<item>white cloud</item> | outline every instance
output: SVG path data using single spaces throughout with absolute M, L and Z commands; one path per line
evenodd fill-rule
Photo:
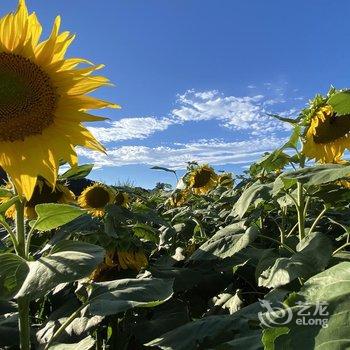
M 233 96 L 226 96 L 215 90 L 202 91 L 188 90 L 183 94 L 177 96 L 177 107 L 171 111 L 167 117 L 133 117 L 123 118 L 117 121 L 107 122 L 107 126 L 101 127 L 89 127 L 89 130 L 103 143 L 115 142 L 136 139 L 144 139 L 149 137 L 155 133 L 166 130 L 170 126 L 176 124 L 184 124 L 191 121 L 199 122 L 201 121 L 216 120 L 221 127 L 227 128 L 233 130 L 242 130 L 246 131 L 247 135 L 257 135 L 287 130 L 288 126 L 268 116 L 269 108 L 279 103 L 284 103 L 286 100 L 279 98 L 267 98 L 262 95 L 248 96 L 239 97 Z
M 263 152 L 273 150 L 285 141 L 283 138 L 270 137 L 268 138 L 256 138 L 243 141 L 229 142 L 225 142 L 221 140 L 202 140 L 185 144 L 179 143 L 175 144 L 171 147 L 161 146 L 152 147 L 140 146 L 128 146 L 116 147 L 109 150 L 107 155 L 103 155 L 83 149 L 79 149 L 79 154 L 87 158 L 95 163 L 96 167 L 110 167 L 128 165 L 142 164 L 150 166 L 154 165 L 163 166 L 175 169 L 185 169 L 187 161 L 197 161 L 201 163 L 209 163 L 213 165 L 236 164 L 244 164 L 249 163 L 259 158 Z
M 159 119 L 154 117 L 137 117 L 133 118 L 125 118 L 112 122 L 108 122 L 108 127 L 89 127 L 89 130 L 94 134 L 96 138 L 102 142 L 111 142 L 127 140 L 134 139 L 144 139 L 150 136 L 154 133 L 158 131 L 163 131 L 167 129 L 174 122 L 168 118 L 163 118 Z
M 172 118 L 177 119 L 181 122 L 195 121 L 218 120 L 221 126 L 234 130 L 245 130 L 252 135 L 275 132 L 285 130 L 285 125 L 273 118 L 269 117 L 267 107 L 279 103 L 286 102 L 281 99 L 268 99 L 262 95 L 240 97 L 232 96 L 225 96 L 216 91 L 196 92 L 193 90 L 189 90 L 184 94 L 178 96 L 178 102 L 179 106 L 172 111 Z

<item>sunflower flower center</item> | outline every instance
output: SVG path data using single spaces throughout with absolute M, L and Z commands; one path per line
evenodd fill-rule
M 89 190 L 86 194 L 86 202 L 89 207 L 94 208 L 102 208 L 108 204 L 110 200 L 110 196 L 107 190 L 101 187 L 95 187 Z
M 193 188 L 200 188 L 205 186 L 206 185 L 207 185 L 211 178 L 212 174 L 212 172 L 211 171 L 206 169 L 202 169 L 195 175 L 194 180 Z
M 334 113 L 332 116 L 326 117 L 325 121 L 320 121 L 316 129 L 316 133 L 313 137 L 315 143 L 322 144 L 332 142 L 337 140 L 347 135 L 350 130 L 350 115 L 338 116 Z
M 56 108 L 58 97 L 49 77 L 40 67 L 26 58 L 19 55 L 2 52 L 0 54 L 0 141 L 12 141 L 23 140 L 27 137 L 32 135 L 41 134 L 43 130 L 53 123 L 54 119 L 54 112 Z

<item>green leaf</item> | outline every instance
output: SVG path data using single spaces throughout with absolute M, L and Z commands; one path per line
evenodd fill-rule
M 269 200 L 271 197 L 272 184 L 265 184 L 255 183 L 244 191 L 236 203 L 233 208 L 232 213 L 238 215 L 239 218 L 242 218 L 248 209 L 250 205 L 254 204 L 258 199 L 259 203 L 262 200 Z
M 230 315 L 222 315 L 210 316 L 199 319 L 174 329 L 166 333 L 146 344 L 146 346 L 156 346 L 163 350 L 179 350 L 202 349 L 212 349 L 221 344 L 226 343 L 251 333 L 250 324 L 258 320 L 258 312 L 262 310 L 260 303 L 254 303 Z M 242 349 L 239 346 L 234 349 Z M 260 349 L 262 348 L 260 341 Z
M 203 244 L 191 255 L 190 260 L 192 261 L 222 259 L 233 256 L 241 251 L 256 239 L 258 232 L 257 228 L 251 227 L 245 230 L 244 222 L 238 222 L 240 223 L 231 224 L 220 230 L 213 236 Z
M 341 115 L 345 115 L 350 114 L 350 91 L 349 90 L 336 93 L 331 96 L 328 101 L 328 104 L 330 104 L 336 113 L 341 116 Z
M 34 262 L 28 262 L 29 272 L 23 284 L 16 297 L 29 296 L 34 299 L 43 295 L 61 283 L 72 282 L 85 277 L 89 275 L 97 265 L 103 261 L 105 252 L 101 247 L 86 243 L 65 240 L 58 243 L 52 250 L 51 254 Z
M 264 345 L 264 350 L 275 350 L 275 340 L 280 336 L 284 334 L 288 334 L 289 332 L 289 328 L 287 327 L 278 327 L 267 330 L 263 330 L 263 334 L 262 341 Z
M 266 339 L 275 339 L 274 350 L 295 349 L 320 349 L 324 350 L 345 349 L 350 349 L 350 337 L 349 339 L 350 328 L 348 320 L 350 319 L 350 262 L 342 262 L 314 276 L 308 280 L 297 294 L 295 293 L 288 298 L 286 302 L 290 307 L 282 310 L 278 313 L 274 312 L 270 312 L 263 314 L 273 322 L 277 323 L 288 315 L 292 316 L 289 323 L 282 325 L 290 330 L 287 334 L 281 334 L 276 338 L 274 328 L 268 328 L 264 331 Z M 326 312 L 329 315 L 320 315 L 319 310 L 319 305 L 321 302 L 327 305 Z M 309 312 L 309 316 L 304 316 L 304 324 L 300 325 L 296 321 L 302 318 L 301 313 Z M 321 320 L 328 320 L 327 327 L 322 327 Z M 307 311 L 300 308 L 307 306 Z M 315 325 L 315 318 L 320 320 Z
M 314 233 L 313 235 L 304 239 L 300 244 L 300 251 L 288 258 L 278 258 L 273 265 L 262 273 L 259 279 L 259 286 L 270 288 L 276 288 L 287 284 L 299 277 L 307 278 L 321 271 L 327 266 L 332 254 L 333 249 L 331 241 L 326 235 L 319 233 Z
M 153 307 L 161 304 L 170 298 L 173 293 L 173 280 L 169 279 L 168 280 L 153 278 L 151 279 L 121 279 L 108 282 L 94 283 L 92 291 L 89 300 L 89 310 L 91 314 L 103 316 L 115 314 L 137 307 Z
M 176 175 L 176 171 L 174 170 L 163 167 L 157 166 L 153 166 L 149 169 L 156 170 L 160 170 L 173 173 Z
M 9 197 L 9 198 L 13 196 L 13 191 L 9 189 L 1 187 L 0 188 L 0 197 Z
M 31 225 L 37 230 L 42 231 L 46 231 L 51 230 L 68 223 L 81 216 L 87 212 L 77 207 L 65 204 L 57 204 L 51 203 L 49 204 L 40 204 L 36 205 L 35 209 L 38 215 L 38 219 Z
M 288 123 L 293 125 L 297 124 L 300 120 L 300 118 L 292 119 L 293 118 L 288 118 L 284 117 L 274 114 L 267 113 L 268 116 L 275 118 L 283 122 Z
M 89 175 L 92 170 L 94 166 L 94 164 L 84 164 L 84 165 L 72 167 L 67 171 L 61 175 L 60 174 L 60 179 L 69 180 L 73 180 L 85 178 Z
M 299 182 L 303 183 L 305 187 L 321 185 L 327 183 L 336 181 L 340 179 L 348 177 L 350 173 L 350 165 L 330 164 L 324 165 L 318 165 L 311 167 L 301 169 L 296 171 L 288 172 L 280 176 L 275 180 L 273 192 L 275 194 L 279 192 L 283 187 L 287 189 Z
M 159 235 L 156 231 L 156 230 L 151 227 L 152 226 L 146 224 L 138 223 L 139 224 L 135 224 L 132 229 L 133 229 L 134 235 L 143 240 L 153 242 L 157 244 L 159 241 Z
M 6 212 L 6 210 L 16 203 L 19 199 L 19 198 L 20 197 L 16 196 L 4 202 L 0 205 L 0 213 L 2 213 Z
M 235 339 L 228 342 L 217 345 L 212 349 L 219 350 L 235 350 L 239 349 L 250 350 L 262 350 L 263 348 L 261 340 L 261 332 L 262 331 L 259 330 L 255 331 L 250 331 L 244 332 L 244 334 L 235 338 Z
M 0 300 L 9 300 L 17 293 L 25 279 L 29 271 L 29 267 L 24 259 L 14 254 L 10 253 L 4 253 L 0 255 Z
M 63 344 L 54 344 L 48 348 L 50 349 L 48 350 L 89 350 L 94 346 L 95 342 L 95 340 L 90 336 L 89 336 L 78 342 L 80 343 L 70 344 L 65 343 Z

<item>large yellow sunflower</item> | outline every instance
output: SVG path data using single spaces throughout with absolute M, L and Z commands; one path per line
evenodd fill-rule
M 212 189 L 217 185 L 218 176 L 215 172 L 214 169 L 207 165 L 199 166 L 190 172 L 188 178 L 188 184 L 191 189 L 193 193 L 200 195 L 208 193 Z
M 304 136 L 304 139 L 302 152 L 304 155 L 321 163 L 338 163 L 342 161 L 342 157 L 345 149 L 350 149 L 350 138 L 349 134 L 350 128 L 350 116 L 337 116 L 330 105 L 326 105 L 326 106 L 319 108 L 312 118 Z
M 68 187 L 60 183 L 56 183 L 54 188 L 44 180 L 38 179 L 37 183 L 32 196 L 29 201 L 25 201 L 25 217 L 30 220 L 36 218 L 37 216 L 35 209 L 36 204 L 51 203 L 71 203 L 75 201 L 75 197 Z M 15 219 L 16 213 L 15 204 L 7 210 L 5 214 L 7 218 Z
M 115 191 L 111 188 L 103 184 L 99 183 L 95 183 L 84 190 L 81 194 L 78 199 L 78 203 L 82 208 L 87 209 L 90 214 L 95 217 L 102 217 L 105 213 L 105 207 L 109 204 L 113 204 L 115 201 L 116 195 Z
M 60 17 L 56 17 L 49 39 L 40 42 L 42 28 L 35 14 L 29 14 L 24 0 L 20 0 L 16 12 L 8 14 L 0 20 L 0 166 L 6 170 L 15 186 L 18 193 L 29 200 L 33 193 L 38 176 L 43 176 L 54 188 L 60 160 L 69 162 L 72 167 L 77 164 L 77 156 L 74 147 L 78 145 L 103 152 L 103 147 L 81 123 L 89 121 L 96 121 L 105 119 L 88 114 L 86 110 L 119 106 L 85 95 L 110 82 L 102 76 L 91 76 L 93 72 L 100 69 L 102 65 L 95 66 L 80 58 L 65 58 L 65 53 L 75 37 L 66 31 L 59 33 Z M 89 65 L 83 68 L 78 66 L 83 63 Z

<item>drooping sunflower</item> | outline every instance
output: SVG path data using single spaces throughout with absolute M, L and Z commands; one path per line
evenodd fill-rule
M 105 207 L 109 204 L 113 204 L 115 201 L 116 194 L 113 189 L 103 184 L 99 183 L 95 183 L 84 190 L 78 198 L 78 203 L 82 208 L 87 209 L 90 214 L 95 217 L 102 217 L 105 213 Z
M 44 180 L 39 178 L 36 185 L 32 196 L 29 201 L 25 202 L 25 217 L 30 220 L 35 219 L 37 216 L 35 209 L 36 204 L 51 203 L 71 203 L 75 201 L 75 197 L 68 187 L 60 183 L 56 183 L 54 188 L 50 187 L 52 186 Z M 16 213 L 15 205 L 13 205 L 5 212 L 5 216 L 12 219 L 15 219 Z
M 350 149 L 350 137 L 349 133 L 350 129 L 350 116 L 337 116 L 330 105 L 325 105 L 327 106 L 320 107 L 311 118 L 310 123 L 305 133 L 302 152 L 304 155 L 321 163 L 338 163 L 342 162 L 342 157 L 345 149 Z
M 116 192 L 115 200 L 115 204 L 123 207 L 127 206 L 130 201 L 129 195 L 125 192 L 119 191 Z
M 134 251 L 118 251 L 117 254 L 120 268 L 124 270 L 129 269 L 134 270 L 138 272 L 141 268 L 149 266 L 148 265 L 148 261 L 146 256 L 143 250 L 138 250 Z
M 223 187 L 232 188 L 233 186 L 233 182 L 232 173 L 224 173 L 218 176 L 218 185 Z
M 81 123 L 105 119 L 87 113 L 88 110 L 109 107 L 119 107 L 114 104 L 86 95 L 104 85 L 110 85 L 106 77 L 90 75 L 104 66 L 94 65 L 81 58 L 65 58 L 66 51 L 75 37 L 66 31 L 59 33 L 61 18 L 56 18 L 48 40 L 40 41 L 42 28 L 34 12 L 29 14 L 24 0 L 19 0 L 18 8 L 14 13 L 10 13 L 0 19 L 0 165 L 9 175 L 16 188 L 17 192 L 28 200 L 32 197 L 38 176 L 44 177 L 54 187 L 56 181 L 60 160 L 67 162 L 72 166 L 77 165 L 77 155 L 74 146 L 81 146 L 100 151 L 104 151 L 103 147 Z M 80 64 L 88 64 L 82 68 Z
M 188 184 L 193 193 L 200 195 L 208 193 L 212 189 L 217 185 L 218 176 L 215 172 L 213 168 L 207 165 L 199 166 L 191 171 L 188 176 Z

